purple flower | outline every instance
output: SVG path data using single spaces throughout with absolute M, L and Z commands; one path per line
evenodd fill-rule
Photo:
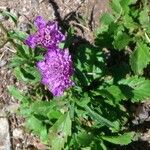
M 42 83 L 47 86 L 49 90 L 53 93 L 54 96 L 58 96 L 62 95 L 65 90 L 74 85 L 74 82 L 69 78 L 72 76 L 73 72 L 72 62 L 71 57 L 67 49 L 62 50 L 58 48 L 56 50 L 56 48 L 54 49 L 48 49 L 48 50 L 45 56 L 43 61 L 39 61 L 37 64 L 37 67 L 41 74 L 42 78 Z
M 58 26 L 58 23 L 53 21 L 49 22 L 46 23 L 41 16 L 37 16 L 34 22 L 34 25 L 37 27 L 38 31 L 34 34 L 29 36 L 25 41 L 25 42 L 29 47 L 34 48 L 38 45 L 42 46 L 46 48 L 50 48 L 54 46 L 58 46 L 59 43 L 65 40 L 65 36 L 60 30 Z

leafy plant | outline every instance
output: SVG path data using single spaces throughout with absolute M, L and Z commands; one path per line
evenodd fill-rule
M 21 92 L 14 87 L 9 87 L 9 92 L 18 100 L 20 100 L 20 114 L 26 118 L 26 127 L 39 137 L 44 144 L 48 145 L 50 149 L 54 150 L 69 149 L 81 149 L 86 150 L 95 149 L 103 149 L 101 150 L 111 149 L 117 145 L 127 145 L 136 139 L 134 137 L 136 133 L 129 131 L 129 124 L 128 119 L 130 116 L 130 112 L 128 112 L 124 104 L 129 102 L 132 103 L 141 102 L 150 98 L 149 90 L 150 88 L 150 82 L 149 77 L 144 73 L 148 70 L 150 61 L 150 30 L 149 11 L 148 7 L 150 4 L 147 0 L 143 1 L 131 0 L 112 0 L 110 3 L 112 13 L 106 13 L 101 16 L 101 25 L 96 31 L 94 45 L 83 43 L 76 47 L 76 51 L 73 51 L 71 41 L 73 34 L 69 28 L 67 40 L 63 43 L 59 43 L 60 49 L 68 48 L 72 54 L 74 69 L 73 80 L 75 84 L 73 87 L 65 91 L 63 95 L 59 97 L 55 97 L 44 87 L 40 83 L 41 76 L 36 66 L 37 61 L 42 60 L 45 53 L 46 53 L 46 49 L 39 46 L 33 49 L 25 45 L 24 41 L 28 35 L 17 30 L 9 31 L 7 35 L 14 43 L 17 52 L 13 57 L 10 64 L 17 79 L 27 83 L 31 90 Z

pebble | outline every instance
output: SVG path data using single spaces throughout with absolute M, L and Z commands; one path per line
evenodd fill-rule
M 27 23 L 22 23 L 24 22 L 20 23 L 19 28 L 21 31 L 26 32 L 30 29 L 30 25 Z
M 18 128 L 17 128 L 13 130 L 13 136 L 15 139 L 19 139 L 17 138 L 22 139 L 23 139 L 23 130 Z
M 0 14 L 0 22 L 5 20 L 5 17 L 4 16 Z
M 37 5 L 38 6 L 39 5 L 39 1 L 37 0 L 31 0 L 31 4 L 33 5 Z
M 4 67 L 2 66 L 6 65 L 7 62 L 4 60 L 0 60 L 0 67 Z

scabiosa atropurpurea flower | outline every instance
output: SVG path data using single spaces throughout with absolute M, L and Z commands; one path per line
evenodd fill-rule
M 37 28 L 38 29 L 36 33 L 35 34 L 29 35 L 29 36 L 25 41 L 25 42 L 29 47 L 34 48 L 38 45 L 42 46 L 46 48 L 55 47 L 53 46 L 58 46 L 59 43 L 65 40 L 65 35 L 61 32 L 57 22 L 53 21 L 46 22 L 41 16 L 37 16 L 35 19 L 34 24 Z
M 74 85 L 74 82 L 69 78 L 72 76 L 73 72 L 73 68 L 72 64 L 71 55 L 69 55 L 69 51 L 66 49 L 62 50 L 58 48 L 53 48 L 55 49 L 48 49 L 48 50 L 44 58 L 44 60 L 40 61 L 37 63 L 37 67 L 41 74 L 42 80 L 41 82 L 48 87 L 48 88 L 52 93 L 55 96 L 61 96 L 65 90 Z

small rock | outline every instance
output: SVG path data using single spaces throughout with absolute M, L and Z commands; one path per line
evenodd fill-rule
M 148 118 L 149 120 L 149 112 L 143 104 L 141 105 L 140 105 L 136 108 L 135 117 L 133 121 L 132 119 L 132 123 L 136 125 L 139 124 L 144 123 L 142 122 L 147 121 Z
M 0 67 L 4 67 L 2 66 L 6 65 L 7 62 L 4 60 L 0 60 Z
M 24 32 L 26 32 L 30 29 L 30 25 L 27 23 L 20 23 L 19 25 L 19 29 Z
M 23 139 L 23 130 L 18 128 L 17 128 L 13 130 L 13 138 L 17 139 L 20 138 L 18 139 Z
M 0 150 L 11 150 L 10 136 L 9 129 L 9 124 L 7 118 L 0 118 Z
M 5 18 L 1 13 L 0 15 L 0 21 L 4 21 L 5 19 Z
M 33 5 L 37 5 L 38 7 L 39 3 L 39 0 L 31 0 L 31 4 Z

